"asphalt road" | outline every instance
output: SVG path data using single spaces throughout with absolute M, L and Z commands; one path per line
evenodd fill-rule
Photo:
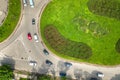
M 13 34 L 8 39 L 1 43 L 0 44 L 0 58 L 1 62 L 3 60 L 4 63 L 14 63 L 15 70 L 16 69 L 30 71 L 35 71 L 41 73 L 45 73 L 47 72 L 51 74 L 55 71 L 55 75 L 58 76 L 59 76 L 59 71 L 63 70 L 68 74 L 66 75 L 73 77 L 71 78 L 75 78 L 74 73 L 74 71 L 75 69 L 82 70 L 82 74 L 86 72 L 87 72 L 88 75 L 91 75 L 92 72 L 97 71 L 103 72 L 105 76 L 104 75 L 103 80 L 110 80 L 116 74 L 120 74 L 120 66 L 112 67 L 106 67 L 89 64 L 85 63 L 80 63 L 68 61 L 70 62 L 74 65 L 73 66 L 69 68 L 65 68 L 63 65 L 65 60 L 66 62 L 67 60 L 60 58 L 55 55 L 45 47 L 45 45 L 41 43 L 42 40 L 40 36 L 39 39 L 39 43 L 35 42 L 34 37 L 31 41 L 27 39 L 27 35 L 29 31 L 30 32 L 33 38 L 33 34 L 35 33 L 39 34 L 39 20 L 41 16 L 41 14 L 44 8 L 49 2 L 49 0 L 34 0 L 35 2 L 35 8 L 31 8 L 30 5 L 27 6 L 23 8 L 22 13 L 22 18 L 19 24 L 20 24 Z M 48 59 L 53 62 L 53 65 L 49 67 L 49 66 L 45 64 L 45 60 Z M 29 63 L 30 60 L 36 61 L 37 63 L 38 64 L 34 67 L 30 66 Z M 50 54 L 46 56 L 43 52 L 44 47 L 45 48 L 49 51 Z M 35 18 L 36 20 L 36 24 L 34 25 L 32 25 L 32 18 Z M 83 76 L 85 76 L 84 74 Z M 10 59 L 12 60 L 9 60 Z

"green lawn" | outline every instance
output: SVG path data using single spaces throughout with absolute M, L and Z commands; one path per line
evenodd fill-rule
M 41 18 L 41 25 L 40 23 L 41 33 L 42 37 L 45 43 L 48 47 L 51 50 L 58 55 L 65 58 L 75 60 L 81 61 L 88 62 L 96 64 L 109 65 L 115 65 L 120 64 L 120 54 L 116 52 L 115 48 L 115 44 L 116 44 L 120 37 L 120 28 L 119 30 L 120 21 L 114 18 L 110 18 L 106 16 L 102 16 L 92 13 L 88 8 L 87 4 L 88 0 L 73 0 L 75 1 L 67 0 L 52 0 L 47 6 L 44 11 Z M 71 40 L 71 41 L 87 43 L 85 44 L 89 45 L 92 49 L 92 56 L 88 59 L 86 60 L 78 59 L 61 54 L 58 53 L 60 52 L 56 52 L 49 44 L 44 35 L 44 31 L 47 26 L 48 25 L 54 25 L 62 36 L 63 36 L 67 39 Z M 93 26 L 92 29 L 90 27 L 91 25 Z M 93 23 L 95 23 L 96 24 L 91 24 Z M 103 31 L 105 32 L 102 32 Z
M 10 36 L 10 35 L 14 30 L 18 22 L 20 16 L 21 10 L 21 1 L 19 0 L 9 0 L 8 14 L 4 22 L 0 27 L 0 42 L 4 41 L 4 40 Z

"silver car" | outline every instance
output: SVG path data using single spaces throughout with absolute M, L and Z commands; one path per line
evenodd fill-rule
M 38 39 L 38 37 L 36 33 L 34 35 L 35 42 L 39 42 Z

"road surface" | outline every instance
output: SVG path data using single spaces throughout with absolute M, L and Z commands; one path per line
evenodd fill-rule
M 45 7 L 50 1 L 51 0 L 34 0 L 35 3 L 35 7 L 33 8 L 32 9 L 29 5 L 25 7 L 23 7 L 21 15 L 21 20 L 17 28 L 12 35 L 8 39 L 1 43 L 0 44 L 0 58 L 2 62 L 2 59 L 4 63 L 14 63 L 14 68 L 19 70 L 34 71 L 38 72 L 41 73 L 45 73 L 42 71 L 48 70 L 49 73 L 51 73 L 50 71 L 54 69 L 56 77 L 57 76 L 59 76 L 59 71 L 62 70 L 58 67 L 62 66 L 57 63 L 61 62 L 65 63 L 63 62 L 68 61 L 62 58 L 60 58 L 55 55 L 50 51 L 48 50 L 44 44 L 45 43 L 41 43 L 42 40 L 40 36 L 39 38 L 39 42 L 38 43 L 34 41 L 33 34 L 35 33 L 40 34 L 39 31 L 39 20 L 43 11 Z M 77 69 L 81 69 L 84 73 L 85 71 L 88 72 L 90 74 L 94 71 L 99 71 L 103 73 L 104 73 L 105 77 L 104 75 L 103 80 L 110 80 L 116 74 L 120 74 L 120 66 L 110 67 L 106 67 L 95 65 L 83 63 L 79 63 L 70 61 L 67 62 L 70 62 L 74 65 L 66 70 L 68 76 L 69 75 L 73 78 L 75 78 L 74 74 L 74 70 Z M 45 64 L 45 60 L 48 59 L 53 62 L 53 66 L 49 67 Z M 29 61 L 32 61 L 30 60 L 38 62 L 37 63 L 37 65 L 35 67 L 29 65 Z M 32 36 L 32 40 L 31 41 L 27 39 L 27 35 L 29 31 L 30 32 Z M 49 51 L 50 54 L 49 55 L 45 55 L 43 52 L 44 47 L 45 48 Z M 34 17 L 36 21 L 35 25 L 32 25 L 32 20 Z M 10 59 L 12 60 L 9 60 Z M 33 69 L 34 67 L 34 70 Z

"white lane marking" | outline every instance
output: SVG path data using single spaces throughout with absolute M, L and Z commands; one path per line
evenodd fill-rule
M 19 39 L 23 46 L 26 52 L 28 51 L 28 50 L 23 40 L 23 36 L 21 34 L 19 38 Z

